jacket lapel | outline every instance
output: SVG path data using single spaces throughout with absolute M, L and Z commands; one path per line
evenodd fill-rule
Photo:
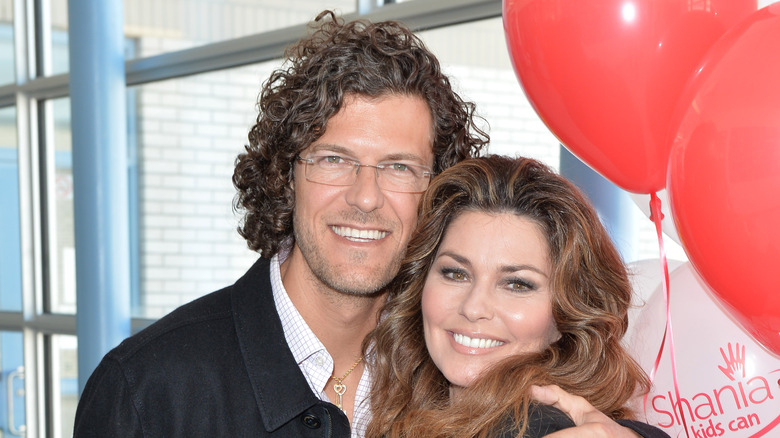
M 300 370 L 286 342 L 280 319 L 276 310 L 272 294 L 269 270 L 269 260 L 260 258 L 245 275 L 236 282 L 232 296 L 232 307 L 239 344 L 246 368 L 265 427 L 270 432 L 288 422 L 319 402 Z

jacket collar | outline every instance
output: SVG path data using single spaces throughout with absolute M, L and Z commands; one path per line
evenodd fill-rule
M 232 309 L 240 348 L 253 389 L 258 408 L 262 416 L 265 428 L 269 431 L 273 431 L 318 403 L 319 399 L 314 395 L 299 368 L 285 340 L 281 322 L 273 301 L 270 279 L 269 260 L 261 258 L 250 269 L 234 286 L 232 297 Z

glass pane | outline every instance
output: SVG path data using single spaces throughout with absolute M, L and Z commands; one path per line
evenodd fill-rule
M 72 436 L 74 421 L 78 399 L 77 337 L 68 335 L 51 335 L 51 380 L 50 384 L 52 397 L 50 406 L 52 422 L 52 428 L 60 432 L 62 437 Z
M 25 373 L 23 353 L 23 337 L 21 332 L 0 331 L 0 389 L 0 432 L 0 436 L 24 436 L 25 428 L 25 392 L 24 385 Z
M 45 17 L 48 13 L 48 21 L 51 26 L 47 29 L 43 29 L 45 49 L 43 72 L 44 75 L 53 75 L 68 72 L 69 68 L 68 39 L 68 0 L 48 0 L 48 9 L 45 1 L 42 5 L 41 15 Z
M 0 85 L 14 82 L 14 67 L 15 65 L 14 58 L 13 21 L 14 11 L 13 6 L 14 0 L 0 0 Z
M 49 304 L 51 313 L 75 313 L 76 299 L 74 218 L 73 207 L 73 184 L 70 123 L 70 101 L 66 98 L 49 101 L 51 108 L 51 117 L 47 117 L 47 137 L 53 149 L 53 170 L 48 172 L 51 177 L 48 189 L 50 200 L 49 204 L 50 214 L 48 219 L 51 223 L 47 231 L 50 237 L 49 265 L 51 292 Z
M 21 292 L 21 265 L 19 187 L 16 115 L 15 107 L 0 109 L 0 188 L 0 212 L 0 271 L 0 311 L 22 311 Z
M 245 241 L 237 234 L 238 218 L 233 214 L 232 203 L 235 193 L 231 178 L 235 159 L 248 141 L 247 134 L 256 117 L 256 99 L 260 83 L 280 64 L 276 61 L 262 64 L 142 85 L 134 88 L 137 114 L 129 116 L 137 131 L 130 136 L 137 138 L 138 158 L 138 205 L 140 293 L 134 309 L 135 317 L 158 317 L 194 298 L 232 283 L 257 259 L 257 254 L 247 249 Z
M 301 0 L 282 2 L 275 0 L 195 0 L 183 1 L 134 0 L 125 2 L 124 10 L 125 30 L 125 37 L 136 39 L 138 50 L 133 54 L 139 58 L 259 33 L 309 22 L 323 9 L 332 9 L 344 14 L 355 12 L 357 0 Z
M 44 70 L 46 75 L 65 73 L 69 71 L 68 24 L 68 5 L 67 0 L 50 0 L 50 22 L 51 22 L 49 47 L 50 53 L 50 67 Z M 43 13 L 46 13 L 43 7 Z

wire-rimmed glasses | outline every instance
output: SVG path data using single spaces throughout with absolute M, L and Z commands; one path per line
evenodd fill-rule
M 305 164 L 305 176 L 308 181 L 321 184 L 339 186 L 350 186 L 356 182 L 358 173 L 362 167 L 373 167 L 376 172 L 378 186 L 382 189 L 395 192 L 410 193 L 420 193 L 426 191 L 431 178 L 434 174 L 431 169 L 419 165 L 402 162 L 385 162 L 374 165 L 364 164 L 336 155 L 316 155 L 306 158 L 297 155 L 296 159 Z

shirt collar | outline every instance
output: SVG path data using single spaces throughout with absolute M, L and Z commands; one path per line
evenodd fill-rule
M 281 279 L 280 267 L 289 255 L 289 251 L 280 252 L 271 258 L 270 272 L 273 297 L 276 307 L 281 319 L 286 340 L 296 360 L 299 364 L 312 355 L 325 349 L 323 345 L 312 331 L 290 299 Z

